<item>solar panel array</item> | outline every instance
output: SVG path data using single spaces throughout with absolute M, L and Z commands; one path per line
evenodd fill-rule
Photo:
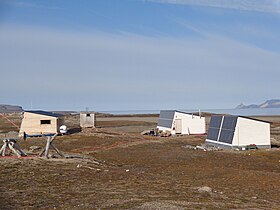
M 173 119 L 175 114 L 175 111 L 166 110 L 162 110 L 161 112 L 160 110 L 160 114 L 158 122 L 158 126 L 169 128 L 173 127 L 172 126 Z
M 220 128 L 220 127 L 222 120 L 223 116 L 212 116 L 211 118 L 209 127 L 214 128 Z
M 223 123 L 219 140 L 220 141 L 222 142 L 231 144 L 234 136 L 234 133 L 237 121 L 237 117 L 235 116 L 225 116 L 223 122 Z
M 209 127 L 208 132 L 207 139 L 209 139 L 217 141 L 219 134 L 221 124 L 222 120 L 222 116 L 212 116 L 211 118 Z
M 208 132 L 207 139 L 215 141 L 222 142 L 226 143 L 231 144 L 234 136 L 234 133 L 237 121 L 238 116 L 212 116 L 211 118 L 209 127 Z

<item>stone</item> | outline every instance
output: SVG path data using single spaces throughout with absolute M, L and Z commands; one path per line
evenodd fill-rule
M 29 148 L 31 152 L 33 152 L 37 150 L 40 150 L 42 148 L 38 146 L 30 146 Z
M 207 186 L 202 186 L 204 187 L 199 187 L 198 190 L 198 192 L 203 193 L 212 193 L 212 188 Z

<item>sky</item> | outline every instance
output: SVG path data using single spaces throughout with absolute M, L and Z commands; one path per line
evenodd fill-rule
M 188 109 L 218 109 L 233 108 L 240 103 L 249 104 L 259 104 L 268 99 L 279 98 L 280 58 L 280 0 L 80 0 L 0 0 L 0 69 L 1 75 L 0 90 L 0 104 L 8 104 L 21 105 L 24 109 L 61 110 L 72 110 L 81 111 L 87 108 L 94 111 L 131 110 Z

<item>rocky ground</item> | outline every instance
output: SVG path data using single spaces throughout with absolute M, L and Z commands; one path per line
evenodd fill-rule
M 32 138 L 25 141 L 19 139 L 19 145 L 29 153 L 29 158 L 0 158 L 0 209 L 279 209 L 280 203 L 280 149 L 276 147 L 270 150 L 240 151 L 212 151 L 194 150 L 185 145 L 199 145 L 204 142 L 205 136 L 181 136 L 166 138 L 139 135 L 139 131 L 155 127 L 156 123 L 153 119 L 146 116 L 136 120 L 113 118 L 97 118 L 98 129 L 89 129 L 69 135 L 57 137 L 54 143 L 62 152 L 72 158 L 64 159 L 58 158 L 48 159 L 40 158 L 36 156 L 45 143 L 45 138 Z M 73 128 L 78 125 L 76 119 L 70 117 L 68 120 Z M 273 117 L 274 122 L 272 126 L 277 127 L 280 120 Z M 277 131 L 273 135 L 278 138 Z

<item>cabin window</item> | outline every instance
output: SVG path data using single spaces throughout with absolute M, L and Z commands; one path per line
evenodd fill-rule
M 90 117 L 90 114 L 86 114 L 86 117 Z
M 51 120 L 41 120 L 41 125 L 46 124 L 51 124 Z

